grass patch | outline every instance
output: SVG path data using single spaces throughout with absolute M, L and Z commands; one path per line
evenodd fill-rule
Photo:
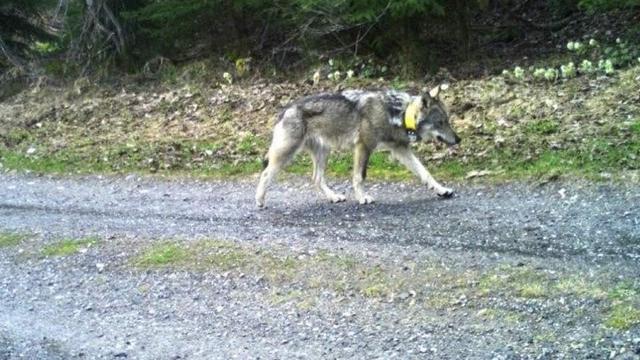
M 0 163 L 7 169 L 27 170 L 43 173 L 160 173 L 170 175 L 192 175 L 207 178 L 230 178 L 258 174 L 262 169 L 261 158 L 265 147 L 264 139 L 248 134 L 234 147 L 239 155 L 224 154 L 224 146 L 217 142 L 177 140 L 148 144 L 138 143 L 107 145 L 94 151 L 86 151 L 94 145 L 84 145 L 53 151 L 38 148 L 35 154 L 27 155 L 20 146 L 11 149 L 0 147 Z M 482 157 L 452 158 L 425 164 L 437 178 L 445 180 L 462 180 L 472 170 L 488 170 L 492 172 L 483 179 L 504 180 L 548 177 L 556 174 L 601 179 L 600 174 L 606 172 L 615 176 L 621 169 L 640 170 L 640 136 L 636 129 L 640 123 L 635 123 L 624 141 L 609 140 L 605 137 L 600 137 L 565 148 L 553 150 L 544 144 L 526 145 L 516 148 L 490 148 Z M 418 181 L 405 167 L 392 159 L 388 153 L 379 151 L 371 155 L 367 176 L 374 180 L 397 181 Z M 347 178 L 352 176 L 353 158 L 351 152 L 334 152 L 330 157 L 327 172 L 330 177 Z M 307 175 L 312 174 L 312 164 L 308 155 L 302 153 L 285 169 L 284 174 Z M 534 140 L 557 129 L 558 123 L 547 119 L 525 125 L 524 131 L 536 134 L 531 136 Z M 531 154 L 532 149 L 540 152 Z
M 630 304 L 615 304 L 611 309 L 607 316 L 605 321 L 605 325 L 610 328 L 620 330 L 627 330 L 640 325 L 640 308 L 634 306 Z
M 558 280 L 554 287 L 554 291 L 563 295 L 567 294 L 576 296 L 581 298 L 604 299 L 608 296 L 601 286 L 592 281 L 588 281 L 582 277 L 572 276 L 568 277 L 564 277 Z
M 611 307 L 606 315 L 604 323 L 607 327 L 619 330 L 627 330 L 633 327 L 640 325 L 640 288 L 636 282 L 628 281 L 624 281 L 619 283 L 608 291 L 608 298 L 611 303 Z
M 131 261 L 136 266 L 145 268 L 164 267 L 181 268 L 191 270 L 208 270 L 212 269 L 224 271 L 235 270 L 246 272 L 259 271 L 272 280 L 289 276 L 296 266 L 296 261 L 289 257 L 279 258 L 268 253 L 264 253 L 248 247 L 244 247 L 229 241 L 215 240 L 201 240 L 196 242 L 175 242 L 152 245 Z
M 265 299 L 275 305 L 291 305 L 300 310 L 308 310 L 316 306 L 318 297 L 332 294 L 337 298 L 347 299 L 357 297 L 370 300 L 410 305 L 417 304 L 426 310 L 449 311 L 463 306 L 478 309 L 477 318 L 510 324 L 528 321 L 527 314 L 502 308 L 500 304 L 520 299 L 531 299 L 548 304 L 558 298 L 589 300 L 587 311 L 593 314 L 602 313 L 602 323 L 607 327 L 622 330 L 637 326 L 640 319 L 640 293 L 635 283 L 628 281 L 608 281 L 603 278 L 591 279 L 571 273 L 549 272 L 532 267 L 504 265 L 494 269 L 480 270 L 465 270 L 446 268 L 436 263 L 410 261 L 401 265 L 373 262 L 369 259 L 323 250 L 313 254 L 292 252 L 285 248 L 266 248 L 220 240 L 201 240 L 192 242 L 166 242 L 153 244 L 131 259 L 131 264 L 141 269 L 154 269 L 171 268 L 176 270 L 221 272 L 232 277 L 245 277 L 265 281 L 270 287 Z M 580 308 L 574 313 L 565 315 L 572 321 L 580 317 Z M 495 302 L 496 298 L 505 300 Z
M 528 283 L 523 285 L 519 287 L 518 292 L 519 290 L 519 296 L 526 298 L 539 298 L 546 297 L 548 293 L 547 289 L 543 283 L 537 282 Z
M 64 239 L 56 243 L 49 245 L 45 246 L 41 251 L 42 255 L 47 257 L 52 256 L 65 256 L 72 255 L 79 252 L 83 249 L 90 247 L 98 243 L 99 239 L 94 237 L 88 237 L 90 238 L 76 239 Z
M 608 292 L 608 296 L 610 300 L 616 301 L 620 301 L 624 302 L 627 301 L 640 300 L 640 288 L 639 288 L 631 282 L 621 282 Z
M 22 242 L 30 237 L 30 236 L 25 234 L 17 233 L 0 232 L 0 248 L 16 246 L 20 244 Z
M 543 273 L 527 267 L 515 267 L 507 266 L 500 269 L 482 276 L 479 281 L 478 289 L 481 296 L 493 295 L 500 294 L 525 298 L 538 298 L 548 296 L 551 280 Z
M 165 244 L 157 245 L 149 249 L 139 256 L 134 262 L 137 266 L 146 267 L 153 267 L 175 265 L 188 259 L 188 252 L 178 244 L 174 243 L 167 243 Z
M 525 127 L 525 132 L 536 135 L 548 135 L 554 133 L 558 130 L 559 126 L 558 122 L 552 119 L 543 119 L 530 122 Z

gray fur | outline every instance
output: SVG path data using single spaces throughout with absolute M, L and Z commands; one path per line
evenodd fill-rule
M 345 196 L 332 191 L 325 182 L 324 174 L 329 154 L 332 149 L 354 149 L 353 185 L 356 199 L 363 204 L 374 202 L 373 198 L 365 193 L 363 186 L 369 156 L 377 148 L 382 147 L 390 150 L 393 155 L 419 177 L 422 182 L 435 190 L 438 195 L 449 196 L 453 194 L 452 190 L 442 186 L 434 179 L 410 150 L 410 143 L 414 138 L 429 139 L 436 139 L 452 145 L 458 143 L 460 139 L 451 128 L 446 110 L 438 98 L 429 95 L 415 96 L 402 92 L 391 91 L 381 92 L 354 90 L 347 90 L 340 93 L 324 93 L 302 98 L 291 104 L 282 111 L 274 127 L 273 140 L 266 158 L 266 167 L 261 175 L 256 194 L 256 202 L 258 206 L 263 207 L 267 188 L 278 172 L 302 149 L 309 152 L 314 163 L 313 180 L 317 188 L 332 202 L 340 202 L 346 200 Z M 404 113 L 412 101 L 418 101 L 421 107 L 417 117 L 416 135 L 404 128 Z

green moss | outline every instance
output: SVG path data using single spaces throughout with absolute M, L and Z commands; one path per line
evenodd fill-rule
M 385 284 L 371 284 L 364 287 L 361 291 L 362 295 L 366 297 L 373 298 L 378 298 L 383 297 L 389 293 L 389 290 Z
M 640 300 L 640 288 L 632 282 L 626 281 L 618 284 L 608 292 L 609 299 L 616 301 L 629 301 Z
M 18 245 L 31 236 L 24 234 L 20 233 L 16 233 L 0 232 L 0 248 L 7 247 L 9 247 Z
M 88 237 L 90 238 L 74 239 L 64 239 L 56 243 L 46 246 L 42 248 L 41 253 L 44 256 L 66 256 L 74 254 L 80 251 L 81 249 L 90 247 L 98 243 L 98 239 L 94 237 Z
M 619 330 L 627 330 L 640 325 L 640 308 L 637 307 L 630 304 L 617 304 L 612 307 L 607 315 L 605 320 L 605 324 L 607 327 Z
M 548 296 L 548 291 L 544 283 L 538 282 L 529 283 L 523 284 L 519 286 L 518 291 L 520 296 L 526 298 L 540 298 Z
M 185 249 L 176 243 L 165 243 L 163 244 L 155 245 L 147 250 L 133 261 L 137 266 L 146 267 L 158 267 L 175 265 L 188 259 L 189 255 Z
M 519 297 L 532 298 L 547 296 L 550 282 L 547 276 L 543 273 L 527 267 L 516 267 L 506 266 L 494 271 L 483 275 L 479 280 L 478 289 L 481 295 L 501 293 Z
M 131 260 L 135 266 L 147 268 L 162 267 L 184 268 L 191 270 L 209 270 L 213 269 L 222 271 L 237 270 L 243 272 L 259 271 L 270 280 L 277 281 L 291 277 L 298 263 L 290 257 L 278 257 L 266 252 L 262 252 L 246 247 L 241 246 L 229 241 L 215 240 L 201 240 L 194 242 L 173 242 L 156 244 L 151 246 Z
M 564 295 L 573 295 L 582 298 L 603 299 L 608 296 L 601 286 L 593 281 L 589 281 L 582 277 L 578 276 L 568 276 L 558 279 L 558 280 L 554 287 L 557 292 Z

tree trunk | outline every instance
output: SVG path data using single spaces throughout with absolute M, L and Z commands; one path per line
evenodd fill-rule
M 470 40 L 469 7 L 468 2 L 464 0 L 455 0 L 455 14 L 457 22 L 458 28 L 458 35 L 460 44 L 461 54 L 466 61 L 469 57 L 471 43 Z

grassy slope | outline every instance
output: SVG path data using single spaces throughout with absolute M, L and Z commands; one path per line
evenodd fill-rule
M 304 94 L 333 89 L 334 84 L 327 83 L 317 88 L 305 84 L 248 82 L 237 85 L 211 85 L 198 80 L 176 80 L 139 85 L 132 84 L 118 88 L 104 88 L 88 85 L 67 89 L 46 89 L 24 92 L 0 105 L 0 163 L 5 168 L 51 173 L 111 173 L 134 172 L 215 177 L 243 176 L 260 171 L 260 160 L 270 140 L 270 123 L 279 109 L 288 102 Z M 453 124 L 464 140 L 462 146 L 454 150 L 433 144 L 420 144 L 416 150 L 439 178 L 460 179 L 480 170 L 489 178 L 499 180 L 518 178 L 554 178 L 560 175 L 594 178 L 610 177 L 638 181 L 640 165 L 640 66 L 622 71 L 611 77 L 583 77 L 553 84 L 510 82 L 501 77 L 455 82 L 443 97 L 451 112 Z M 411 178 L 410 174 L 382 152 L 372 157 L 370 176 L 378 179 L 401 180 Z M 330 162 L 330 173 L 335 176 L 348 176 L 351 168 L 351 154 L 336 154 Z M 310 173 L 310 160 L 301 155 L 287 171 L 296 174 Z M 382 85 L 377 82 L 357 80 L 341 86 L 363 88 Z M 396 84 L 396 87 L 418 89 L 422 84 Z

